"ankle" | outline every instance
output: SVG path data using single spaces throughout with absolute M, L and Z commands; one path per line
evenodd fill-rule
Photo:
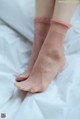
M 35 29 L 34 35 L 35 34 L 34 36 L 36 37 L 33 39 L 37 39 L 42 42 L 44 41 L 46 37 L 50 27 L 50 18 L 40 17 L 36 17 L 35 20 L 35 27 L 34 25 Z
M 54 57 L 56 58 L 56 60 L 62 59 L 60 58 L 63 56 L 63 52 L 64 52 L 62 48 L 54 48 L 52 52 Z
M 64 51 L 61 47 L 61 49 L 55 49 L 54 52 L 54 58 L 56 63 L 59 64 L 60 67 L 63 67 L 65 64 L 66 59 L 65 58 Z
M 67 31 L 72 25 L 64 21 L 56 19 L 51 19 L 51 26 L 53 26 L 55 31 L 55 28 L 57 32 L 61 34 L 65 35 L 65 34 Z
M 35 25 L 34 23 L 35 27 L 35 29 L 36 29 L 40 31 L 44 31 L 42 30 L 47 31 L 48 28 L 49 30 L 50 24 L 51 19 L 50 18 L 42 17 L 36 17 L 34 20 Z

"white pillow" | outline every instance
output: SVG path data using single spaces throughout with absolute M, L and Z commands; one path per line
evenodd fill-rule
M 13 0 L 15 1 L 11 0 L 0 0 L 0 18 L 3 19 L 6 23 L 12 27 L 17 31 L 27 38 L 31 41 L 32 41 L 33 37 L 33 32 L 34 28 L 33 25 L 34 27 L 33 23 L 34 19 L 33 21 L 35 14 L 35 0 Z

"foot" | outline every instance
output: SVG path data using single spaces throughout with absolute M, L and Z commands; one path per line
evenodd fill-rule
M 32 52 L 28 67 L 28 70 L 27 68 L 23 74 L 16 77 L 16 81 L 21 81 L 26 80 L 29 76 L 31 72 L 37 58 L 40 50 L 45 39 L 49 29 L 50 25 L 50 19 L 44 18 L 37 18 L 35 24 L 35 31 L 34 40 Z
M 53 58 L 47 58 L 44 53 L 39 55 L 39 58 L 38 58 L 36 63 L 32 71 L 30 76 L 27 80 L 20 82 L 16 82 L 15 85 L 16 87 L 22 90 L 31 92 L 33 93 L 45 91 L 49 85 L 53 78 L 54 79 L 55 77 L 63 67 L 65 63 L 65 58 L 63 52 L 63 50 L 58 50 L 60 51 L 54 50 L 53 54 L 54 54 Z

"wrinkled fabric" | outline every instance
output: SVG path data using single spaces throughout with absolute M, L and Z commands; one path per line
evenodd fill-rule
M 33 37 L 33 33 L 34 27 L 32 27 L 34 23 L 35 7 L 35 3 L 34 1 L 36 0 L 13 0 L 15 1 L 7 0 L 0 0 L 0 18 L 4 20 L 8 25 L 18 32 L 26 38 L 30 39 L 28 40 L 32 42 Z
M 0 114 L 2 113 L 6 113 L 6 119 L 57 119 L 80 119 L 80 22 L 79 18 L 80 14 L 80 6 L 78 6 L 73 17 L 71 22 L 73 26 L 70 29 L 67 33 L 65 38 L 64 45 L 64 50 L 66 57 L 66 63 L 64 68 L 63 69 L 51 83 L 46 91 L 42 93 L 31 94 L 31 93 L 20 91 L 14 86 L 16 75 L 20 74 L 23 72 L 27 65 L 30 57 L 32 46 L 32 44 L 26 36 L 24 37 L 23 33 L 19 33 L 22 32 L 17 33 L 18 29 L 17 24 L 15 28 L 15 24 L 19 23 L 18 22 L 13 24 L 12 23 L 9 25 L 4 22 L 4 18 L 1 17 L 0 24 Z M 26 29 L 27 34 L 31 32 L 31 37 L 29 38 L 33 37 L 32 30 L 30 29 Z M 33 30 L 33 24 L 32 24 L 28 21 L 30 25 L 30 26 Z M 22 23 L 23 27 L 24 27 L 23 23 L 24 21 L 23 20 L 19 22 Z M 15 18 L 15 21 L 18 20 L 18 18 Z M 25 29 L 23 29 L 24 34 L 25 33 Z

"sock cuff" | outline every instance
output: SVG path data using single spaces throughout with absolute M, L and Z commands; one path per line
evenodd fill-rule
M 35 23 L 41 23 L 50 25 L 51 19 L 50 18 L 42 17 L 36 17 L 34 20 Z
M 64 21 L 56 19 L 51 19 L 51 22 L 49 23 L 53 24 L 56 23 L 61 24 L 65 26 L 69 29 L 72 25 Z

